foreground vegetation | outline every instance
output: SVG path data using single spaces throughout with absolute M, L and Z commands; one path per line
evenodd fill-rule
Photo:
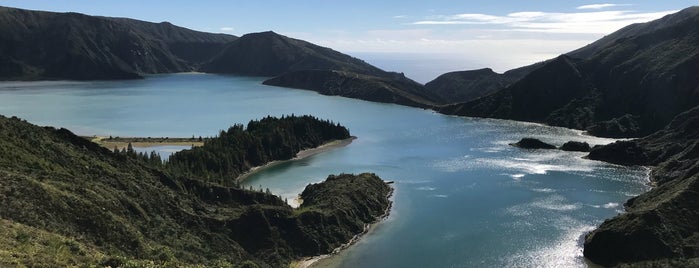
M 318 197 L 308 199 L 299 210 L 294 210 L 276 196 L 260 192 L 229 187 L 203 180 L 139 158 L 113 152 L 73 134 L 68 130 L 34 126 L 19 119 L 0 117 L 0 240 L 0 266 L 19 267 L 105 266 L 120 267 L 171 267 L 175 266 L 252 267 L 286 267 L 292 259 L 331 252 L 336 246 L 346 242 L 364 226 L 384 214 L 389 202 L 387 197 L 390 188 L 374 174 L 332 176 L 327 185 L 344 185 L 332 191 L 324 191 L 326 183 L 307 188 L 302 195 Z

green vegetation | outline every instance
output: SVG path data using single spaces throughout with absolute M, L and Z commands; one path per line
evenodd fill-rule
M 172 155 L 166 165 L 169 170 L 175 173 L 195 177 L 228 185 L 234 184 L 237 177 L 251 168 L 276 160 L 289 160 L 302 150 L 316 147 L 331 141 L 350 138 L 349 130 L 335 123 L 318 119 L 311 116 L 291 116 L 278 118 L 267 117 L 258 121 L 250 121 L 245 128 L 242 124 L 237 124 L 231 127 L 226 131 L 221 131 L 217 137 L 206 139 L 203 146 L 181 151 Z
M 333 202 L 344 204 L 342 208 L 327 205 L 312 207 L 315 201 L 310 201 L 306 208 L 330 219 L 353 219 L 340 221 L 329 220 L 313 221 L 308 219 L 307 213 L 296 212 L 279 198 L 267 193 L 228 187 L 176 173 L 168 168 L 145 161 L 135 153 L 118 154 L 73 134 L 69 130 L 35 126 L 18 119 L 0 117 L 0 227 L 0 266 L 19 267 L 93 266 L 150 267 L 203 266 L 224 267 L 282 267 L 301 257 L 329 253 L 335 245 L 347 242 L 347 235 L 356 234 L 356 225 L 363 225 L 371 222 L 384 213 L 388 206 L 384 183 L 374 175 L 342 175 L 344 181 L 357 181 L 332 193 Z M 248 131 L 264 132 L 263 128 L 275 129 L 273 121 L 283 125 L 287 120 L 304 120 L 312 128 L 311 118 L 298 117 L 294 119 L 266 119 L 248 125 Z M 329 229 L 344 234 L 325 238 Z M 355 217 L 345 211 L 363 212 Z

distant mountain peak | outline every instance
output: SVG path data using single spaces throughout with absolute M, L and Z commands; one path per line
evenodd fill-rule
M 306 70 L 330 70 L 349 71 L 362 74 L 383 75 L 384 71 L 363 61 L 337 51 L 301 40 L 288 37 L 272 31 L 249 33 L 230 43 L 226 47 L 218 56 L 202 67 L 203 71 L 215 73 L 230 73 L 261 76 L 276 76 L 288 72 Z
M 271 30 L 267 30 L 269 31 L 265 31 L 252 33 L 245 34 L 244 36 L 268 36 L 283 37 L 287 37 L 285 36 L 281 35 Z

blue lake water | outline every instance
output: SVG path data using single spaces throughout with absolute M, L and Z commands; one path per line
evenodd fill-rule
M 353 267 L 572 267 L 586 265 L 582 257 L 581 236 L 606 219 L 622 212 L 624 201 L 647 190 L 647 170 L 643 168 L 628 168 L 582 159 L 583 153 L 519 149 L 507 145 L 524 137 L 535 137 L 559 145 L 569 140 L 587 141 L 593 144 L 604 144 L 614 140 L 585 136 L 579 131 L 518 122 L 445 116 L 427 110 L 320 95 L 310 91 L 263 86 L 260 78 L 195 74 L 154 75 L 144 80 L 93 82 L 0 82 L 0 114 L 21 117 L 34 124 L 64 127 L 82 135 L 176 137 L 211 136 L 235 123 L 243 123 L 269 115 L 309 114 L 339 122 L 359 138 L 349 145 L 297 161 L 286 162 L 255 174 L 245 182 L 247 186 L 263 187 L 292 201 L 308 183 L 321 182 L 328 174 L 374 172 L 384 179 L 395 181 L 394 206 L 389 217 L 378 225 L 356 245 L 336 256 L 319 262 L 318 266 Z M 160 149 L 164 154 L 182 148 L 164 147 Z

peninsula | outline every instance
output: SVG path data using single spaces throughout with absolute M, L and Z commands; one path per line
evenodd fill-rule
M 208 168 L 217 164 L 205 158 L 199 158 L 203 165 L 184 168 L 175 162 L 172 167 L 140 157 L 133 153 L 115 153 L 63 129 L 35 126 L 19 119 L 0 117 L 0 217 L 0 266 L 70 266 L 90 263 L 102 266 L 186 266 L 201 265 L 221 267 L 286 267 L 293 260 L 329 253 L 362 232 L 365 225 L 378 220 L 390 206 L 389 195 L 392 189 L 375 174 L 329 176 L 326 182 L 308 186 L 302 194 L 306 202 L 299 208 L 294 210 L 278 197 L 268 193 L 242 189 L 217 183 L 216 174 L 227 174 L 224 169 Z M 343 127 L 310 117 L 267 118 L 249 123 L 248 128 L 234 127 L 232 132 L 221 136 L 239 138 L 242 148 L 250 152 L 239 156 L 256 156 L 255 161 L 266 161 L 292 153 L 297 149 L 313 146 L 314 142 L 323 143 L 322 136 L 314 136 L 324 126 L 349 134 Z M 288 148 L 262 146 L 266 142 L 281 142 L 274 139 L 267 140 L 245 139 L 245 130 L 261 135 L 271 133 L 287 138 Z M 188 162 L 208 154 L 237 155 L 211 149 L 205 144 L 202 151 L 187 155 Z M 309 136 L 295 136 L 283 130 L 285 126 L 296 126 Z M 253 158 L 239 158 L 237 167 L 246 167 Z M 225 143 L 224 138 L 210 140 L 212 144 Z M 262 150 L 277 148 L 277 154 Z

